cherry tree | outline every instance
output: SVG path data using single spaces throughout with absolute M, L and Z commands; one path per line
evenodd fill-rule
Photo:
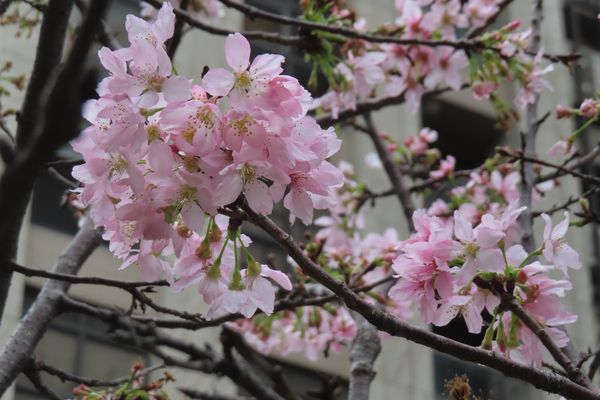
M 150 383 L 143 378 L 157 369 L 133 365 L 131 376 L 108 381 L 72 375 L 31 356 L 53 319 L 64 313 L 81 313 L 107 323 L 111 337 L 154 355 L 165 365 L 226 377 L 257 399 L 297 399 L 284 374 L 264 361 L 264 355 L 303 352 L 311 361 L 348 347 L 351 362 L 349 399 L 368 399 L 381 340 L 397 336 L 468 362 L 476 363 L 570 399 L 600 399 L 600 390 L 592 382 L 599 360 L 576 350 L 563 326 L 577 322 L 577 315 L 561 303 L 583 262 L 568 240 L 568 230 L 600 222 L 587 199 L 600 189 L 600 179 L 584 172 L 600 151 L 579 152 L 578 140 L 599 117 L 600 99 L 588 98 L 577 109 L 556 104 L 556 116 L 538 116 L 538 99 L 552 89 L 547 78 L 557 65 L 573 66 L 579 55 L 546 53 L 541 42 L 542 0 L 533 0 L 532 21 L 514 21 L 495 29 L 494 22 L 511 0 L 395 0 L 396 13 L 387 25 L 373 26 L 340 0 L 301 0 L 302 15 L 295 18 L 270 13 L 234 0 L 143 1 L 140 16 L 126 16 L 127 43 L 119 43 L 101 17 L 110 5 L 106 0 L 62 0 L 34 1 L 2 0 L 0 10 L 7 22 L 37 32 L 38 47 L 20 111 L 0 113 L 4 134 L 0 149 L 5 166 L 0 181 L 0 311 L 4 306 L 13 273 L 48 279 L 3 349 L 0 367 L 0 395 L 23 372 L 47 398 L 61 398 L 43 382 L 46 373 L 73 383 L 73 395 L 82 399 L 166 398 L 170 373 Z M 521 148 L 501 147 L 479 167 L 458 171 L 455 158 L 435 149 L 438 133 L 427 127 L 400 142 L 377 128 L 371 113 L 387 107 L 405 107 L 416 113 L 424 97 L 451 91 L 469 91 L 476 100 L 491 103 L 500 125 L 524 124 Z M 68 188 L 68 201 L 81 227 L 50 273 L 15 263 L 18 236 L 35 180 L 46 169 Z M 225 36 L 225 68 L 209 66 L 197 78 L 179 74 L 173 60 L 183 36 L 191 28 Z M 349 129 L 366 134 L 376 151 L 364 155 L 366 163 L 387 173 L 392 188 L 377 193 L 354 172 L 353 164 L 336 158 Z M 250 55 L 253 39 L 300 48 L 313 69 L 308 86 L 326 81 L 325 93 L 315 99 L 297 78 L 283 74 L 284 57 L 277 54 Z M 88 257 L 102 241 L 106 241 L 118 266 L 139 271 L 139 282 L 76 275 Z M 131 295 L 132 309 L 98 306 L 71 297 L 67 292 L 72 284 L 115 287 Z M 292 27 L 293 36 L 257 31 L 230 31 L 219 24 L 226 10 Z M 164 306 L 147 294 L 157 287 L 168 287 L 174 295 L 191 286 L 209 310 L 203 315 Z M 414 315 L 424 323 L 440 327 L 462 317 L 470 333 L 484 333 L 480 347 L 470 346 L 408 323 Z M 583 118 L 584 124 L 547 149 L 535 146 L 539 127 L 555 118 Z M 384 197 L 396 197 L 402 210 L 382 233 L 366 229 L 365 212 Z M 588 190 L 546 211 L 534 208 L 535 201 L 568 178 L 580 179 Z M 222 351 L 178 338 L 171 329 L 198 329 L 221 326 Z M 251 224 L 271 237 L 287 255 L 287 266 L 270 261 L 254 249 Z M 71 177 L 56 173 L 56 150 L 68 143 L 82 156 L 73 163 Z M 307 237 L 295 237 L 271 219 L 275 207 L 284 208 L 290 224 L 315 226 Z M 96 41 L 103 45 L 96 55 L 107 75 L 98 83 L 83 61 Z M 68 52 L 62 57 L 72 7 L 84 14 Z M 24 84 L 4 66 L 3 81 L 18 87 Z M 204 388 L 182 389 L 191 398 L 209 398 Z M 27 6 L 39 14 L 39 22 L 17 12 Z M 544 231 L 538 236 L 532 226 L 536 217 L 543 221 Z M 515 88 L 513 99 L 498 91 L 507 84 Z M 467 390 L 449 392 L 456 399 L 472 398 Z M 17 122 L 14 135 L 4 122 L 14 115 Z M 430 204 L 424 200 L 433 189 L 438 197 Z M 88 126 L 80 132 L 81 115 Z M 393 226 L 407 226 L 399 233 Z

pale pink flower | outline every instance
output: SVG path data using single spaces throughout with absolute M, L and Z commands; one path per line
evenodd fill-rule
M 450 47 L 441 47 L 437 49 L 435 57 L 435 65 L 425 78 L 425 86 L 431 89 L 436 87 L 441 81 L 445 82 L 448 86 L 454 90 L 460 90 L 463 82 L 462 75 L 469 64 L 468 59 L 464 52 Z
M 264 93 L 270 80 L 279 75 L 282 71 L 281 65 L 284 60 L 283 56 L 270 54 L 258 55 L 250 65 L 250 45 L 246 38 L 239 33 L 228 35 L 225 46 L 226 59 L 233 72 L 220 68 L 211 68 L 204 76 L 202 82 L 204 89 L 213 96 L 225 96 L 231 93 L 231 99 L 233 107 L 240 110 L 248 110 L 252 107 L 251 102 L 252 98 Z
M 448 155 L 445 159 L 440 162 L 438 169 L 430 172 L 430 177 L 435 179 L 439 179 L 444 177 L 449 176 L 453 173 L 455 169 L 456 161 L 455 157 Z
M 582 265 L 577 252 L 572 247 L 568 245 L 565 238 L 569 225 L 569 213 L 565 210 L 563 221 L 553 227 L 550 217 L 546 214 L 541 214 L 545 222 L 543 249 L 543 255 L 546 260 L 553 263 L 555 267 L 561 270 L 567 275 L 567 268 L 579 269 Z

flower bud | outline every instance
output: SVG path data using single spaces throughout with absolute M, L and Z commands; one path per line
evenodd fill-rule
M 598 116 L 599 111 L 598 106 L 599 108 L 599 103 L 597 100 L 588 98 L 583 101 L 580 107 L 580 111 L 582 115 L 588 118 L 594 118 Z

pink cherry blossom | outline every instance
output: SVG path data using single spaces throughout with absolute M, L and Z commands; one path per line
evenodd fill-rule
M 579 259 L 579 256 L 573 248 L 567 244 L 565 237 L 569 226 L 569 213 L 565 211 L 564 218 L 560 223 L 553 227 L 550 217 L 546 214 L 541 214 L 545 222 L 543 249 L 542 254 L 546 260 L 553 263 L 560 270 L 567 274 L 567 268 L 580 269 L 582 264 Z

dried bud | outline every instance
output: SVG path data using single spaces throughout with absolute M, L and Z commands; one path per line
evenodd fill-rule
M 89 393 L 90 389 L 89 387 L 83 384 L 80 384 L 80 385 L 72 389 L 72 391 L 73 395 L 78 396 L 87 395 L 85 394 Z
M 556 110 L 555 108 L 556 118 L 559 119 L 569 118 L 573 116 L 573 110 L 570 108 L 563 105 L 557 105 Z
M 203 240 L 200 245 L 196 248 L 195 253 L 196 256 L 202 260 L 207 260 L 211 258 L 212 254 L 212 247 L 210 243 L 204 240 Z

